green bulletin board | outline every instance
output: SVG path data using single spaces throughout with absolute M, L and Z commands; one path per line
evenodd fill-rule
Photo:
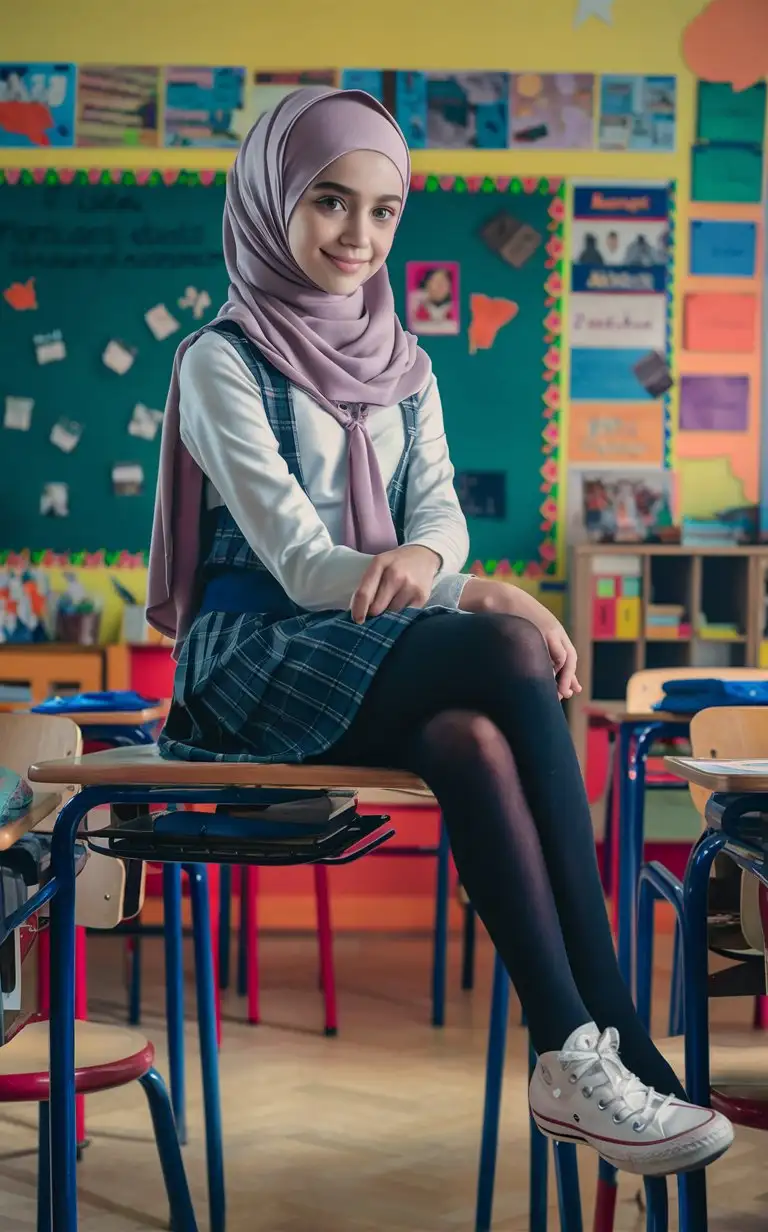
M 225 300 L 227 281 L 221 255 L 223 172 L 0 171 L 0 418 L 7 398 L 35 399 L 29 431 L 1 427 L 0 550 L 30 550 L 36 560 L 48 549 L 82 562 L 84 553 L 146 552 L 149 542 L 159 443 L 127 432 L 136 404 L 162 411 L 176 344 Z M 412 260 L 460 263 L 460 331 L 456 336 L 423 338 L 439 380 L 452 456 L 457 472 L 504 474 L 505 506 L 502 517 L 470 517 L 471 558 L 490 566 L 506 559 L 516 571 L 553 573 L 556 550 L 561 268 L 563 195 L 561 182 L 420 177 L 415 183 L 389 263 L 398 309 L 404 316 L 406 264 Z M 497 255 L 480 234 L 481 227 L 501 211 L 540 234 L 539 247 L 518 269 Z M 470 352 L 468 336 L 472 294 L 515 301 L 518 314 L 498 331 L 490 348 Z M 67 483 L 70 509 L 66 517 L 44 516 L 39 509 L 42 489 L 48 483 Z M 115 465 L 140 465 L 145 479 L 139 495 L 115 495 L 111 477 Z M 48 437 L 61 419 L 81 425 L 82 435 L 72 452 L 62 452 Z M 66 353 L 64 359 L 40 363 L 35 338 L 60 331 Z M 143 318 L 163 304 L 180 328 L 159 340 Z M 110 342 L 134 353 L 130 368 L 119 376 L 102 361 Z M 211 303 L 198 320 L 193 305 L 204 291 Z

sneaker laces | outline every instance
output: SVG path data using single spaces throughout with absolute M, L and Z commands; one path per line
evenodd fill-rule
M 647 1086 L 625 1067 L 619 1056 L 619 1036 L 615 1028 L 607 1028 L 598 1038 L 586 1035 L 579 1037 L 575 1045 L 559 1053 L 562 1070 L 571 1072 L 571 1081 L 575 1083 L 588 1077 L 590 1081 L 582 1088 L 586 1097 L 599 1090 L 604 1091 L 599 1102 L 600 1109 L 613 1110 L 613 1121 L 619 1125 L 634 1117 L 633 1128 L 640 1133 L 656 1122 L 661 1131 L 663 1118 L 673 1099 L 672 1095 L 663 1096 L 652 1087 Z

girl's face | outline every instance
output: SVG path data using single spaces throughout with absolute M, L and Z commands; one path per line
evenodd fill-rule
M 442 303 L 450 297 L 452 292 L 452 285 L 450 277 L 446 271 L 442 269 L 435 269 L 430 275 L 425 287 L 429 299 L 435 303 Z
M 350 295 L 377 272 L 389 255 L 403 198 L 403 184 L 397 168 L 387 157 L 374 151 L 362 150 L 346 154 L 328 165 L 305 191 L 295 207 L 288 222 L 288 241 L 293 257 L 306 276 L 317 286 L 331 294 Z

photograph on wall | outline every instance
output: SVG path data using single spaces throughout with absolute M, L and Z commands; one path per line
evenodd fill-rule
M 603 75 L 600 80 L 599 125 L 599 148 L 603 150 L 627 151 L 672 152 L 675 148 L 676 100 L 676 77 L 670 76 Z
M 573 292 L 629 292 L 666 294 L 671 264 L 669 211 L 670 207 L 670 188 L 664 185 L 621 184 L 607 185 L 576 184 L 573 195 L 573 219 L 571 225 L 571 288 Z
M 337 69 L 321 69 L 317 70 L 254 71 L 253 76 L 251 93 L 248 105 L 249 119 L 248 128 L 263 114 L 278 104 L 285 97 L 302 86 L 337 86 L 339 82 L 339 74 Z
M 618 543 L 641 543 L 657 540 L 660 532 L 672 525 L 673 473 L 661 468 L 587 468 L 571 467 L 568 476 L 567 534 L 569 542 Z
M 411 261 L 406 264 L 407 326 L 413 333 L 423 336 L 444 336 L 457 335 L 460 329 L 459 262 Z
M 78 147 L 154 147 L 158 145 L 159 76 L 161 70 L 156 66 L 83 65 L 78 68 L 76 143 Z
M 165 69 L 164 144 L 170 147 L 217 148 L 237 148 L 247 133 L 248 121 L 245 109 L 246 71 L 243 67 L 196 67 L 172 66 Z
M 511 75 L 510 90 L 510 146 L 523 145 L 553 149 L 590 149 L 594 147 L 594 113 L 595 77 L 591 74 L 567 73 L 550 74 L 542 73 L 519 73 Z
M 456 149 L 503 149 L 507 147 L 509 135 L 509 74 L 504 72 L 413 72 L 399 71 L 396 76 L 396 117 L 411 148 Z
M 70 147 L 74 146 L 76 70 L 74 64 L 37 62 L 11 63 L 0 63 L 0 145 L 16 148 Z

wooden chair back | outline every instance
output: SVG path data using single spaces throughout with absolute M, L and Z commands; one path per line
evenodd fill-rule
M 698 758 L 747 759 L 768 757 L 768 707 L 746 706 L 742 707 L 716 707 L 701 711 L 693 717 L 690 731 L 693 756 Z M 763 932 L 760 915 L 759 884 L 756 878 L 743 874 L 741 878 L 741 929 L 752 950 L 763 953 Z M 690 789 L 693 802 L 703 819 L 709 792 L 707 788 L 691 784 Z
M 741 680 L 768 680 L 768 669 L 737 667 L 677 667 L 673 668 L 645 669 L 633 674 L 628 682 L 626 696 L 626 708 L 629 713 L 643 714 L 663 699 L 665 682 L 672 680 L 696 679 Z

